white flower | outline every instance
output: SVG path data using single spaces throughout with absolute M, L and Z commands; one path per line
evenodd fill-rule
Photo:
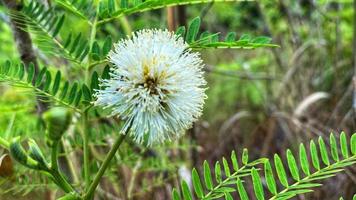
M 123 130 L 126 131 L 130 127 L 129 132 L 137 143 L 147 143 L 147 145 L 164 142 L 182 135 L 202 113 L 203 104 L 206 97 L 204 87 L 206 83 L 203 77 L 203 65 L 199 53 L 192 52 L 182 38 L 177 36 L 173 33 L 166 30 L 142 30 L 134 33 L 133 39 L 125 39 L 120 41 L 114 45 L 114 49 L 109 54 L 109 60 L 114 66 L 111 70 L 111 78 L 107 80 L 101 80 L 101 85 L 104 89 L 95 91 L 97 99 L 95 104 L 111 110 L 112 115 L 117 115 L 123 119 L 127 119 Z

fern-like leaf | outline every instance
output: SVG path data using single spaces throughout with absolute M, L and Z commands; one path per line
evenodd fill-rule
M 248 163 L 242 163 L 241 167 L 238 167 L 237 158 L 235 152 L 232 152 L 230 161 L 233 165 L 233 170 L 230 169 L 229 164 L 227 159 L 223 158 L 223 168 L 224 168 L 223 172 L 220 165 L 218 161 L 212 171 L 207 161 L 204 162 L 203 167 L 203 177 L 200 176 L 196 169 L 193 169 L 192 175 L 193 183 L 193 187 L 196 194 L 199 199 L 214 199 L 224 197 L 228 199 L 231 197 L 230 193 L 236 191 L 236 185 L 240 179 L 245 176 L 249 176 L 252 170 L 258 171 L 254 167 L 264 163 L 267 159 L 261 159 Z M 181 191 L 183 195 L 183 200 L 190 199 L 193 195 L 189 189 L 185 188 L 184 183 L 182 183 Z M 175 191 L 173 194 L 174 199 L 181 199 L 177 190 L 173 190 Z M 243 150 L 244 158 L 248 154 L 247 149 Z M 214 171 L 215 175 L 211 173 Z
M 81 63 L 89 52 L 89 46 L 87 40 L 82 37 L 81 34 L 75 36 L 70 34 L 66 39 L 63 44 L 61 39 L 58 36 L 63 26 L 65 19 L 65 14 L 58 16 L 57 13 L 51 8 L 47 8 L 42 4 L 35 0 L 31 0 L 29 4 L 25 5 L 20 11 L 16 12 L 12 12 L 11 15 L 15 18 L 17 23 L 25 23 L 30 28 L 23 30 L 31 32 L 34 36 L 34 40 L 39 47 L 46 52 L 55 55 L 60 55 L 76 63 Z
M 233 199 L 231 193 L 236 191 L 242 200 L 249 200 L 242 178 L 251 176 L 255 195 L 258 200 L 262 200 L 266 199 L 273 200 L 282 200 L 289 199 L 303 193 L 313 192 L 313 188 L 318 187 L 322 185 L 318 181 L 335 176 L 339 172 L 343 171 L 345 167 L 352 165 L 356 163 L 356 133 L 354 133 L 349 142 L 344 132 L 340 136 L 339 147 L 333 134 L 330 135 L 330 151 L 321 136 L 318 140 L 318 145 L 313 141 L 310 142 L 310 149 L 311 161 L 314 165 L 309 165 L 309 160 L 307 156 L 307 152 L 303 144 L 300 145 L 299 155 L 299 159 L 296 159 L 291 150 L 287 150 L 286 155 L 286 164 L 283 163 L 283 159 L 279 155 L 275 154 L 274 159 L 274 169 L 268 159 L 257 160 L 249 163 L 248 158 L 247 150 L 244 150 L 242 157 L 242 167 L 238 169 L 237 159 L 234 152 L 232 153 L 231 160 L 234 172 L 230 174 L 230 166 L 225 158 L 223 159 L 225 176 L 224 181 L 221 177 L 222 172 L 219 162 L 216 163 L 215 168 L 216 183 L 213 182 L 210 168 L 206 161 L 204 163 L 204 175 L 205 185 L 200 181 L 202 180 L 195 168 L 193 171 L 193 187 L 198 199 L 217 199 L 223 197 L 227 200 Z M 183 199 L 179 195 L 178 190 L 174 190 L 173 194 L 174 200 L 185 199 L 194 195 L 186 188 L 181 188 L 183 193 Z M 262 176 L 256 165 L 264 162 L 264 176 Z M 342 151 L 342 158 L 336 153 Z M 289 170 L 291 177 L 287 177 L 287 170 Z M 264 181 L 266 184 L 266 189 L 262 186 Z M 328 159 L 330 155 L 333 160 Z M 304 173 L 303 177 L 300 172 Z
M 299 156 L 301 170 L 298 166 L 295 158 L 291 151 L 287 150 L 286 156 L 287 163 L 286 163 L 292 176 L 290 179 L 284 171 L 284 165 L 281 159 L 276 154 L 275 159 L 275 170 L 282 187 L 277 193 L 276 190 L 276 179 L 269 164 L 265 165 L 265 171 L 264 176 L 260 179 L 265 179 L 267 183 L 267 189 L 264 193 L 268 191 L 271 195 L 269 199 L 272 200 L 279 199 L 277 200 L 289 199 L 299 194 L 307 193 L 313 191 L 313 188 L 321 186 L 321 185 L 318 181 L 334 176 L 339 172 L 343 171 L 345 167 L 356 163 L 356 155 L 355 153 L 351 156 L 347 154 L 343 155 L 343 159 L 340 159 L 335 155 L 333 161 L 329 160 L 329 155 L 334 154 L 336 149 L 342 149 L 344 145 L 356 146 L 355 139 L 352 139 L 348 144 L 345 133 L 344 136 L 340 138 L 340 147 L 331 133 L 330 138 L 332 138 L 329 143 L 330 145 L 330 149 L 329 151 L 322 137 L 319 137 L 317 146 L 314 141 L 310 141 L 310 150 L 311 160 L 313 168 L 308 164 L 309 162 L 305 150 L 304 145 L 301 145 Z M 256 196 L 261 196 L 262 192 L 255 190 Z M 303 171 L 305 175 L 304 177 L 300 177 L 299 171 Z M 289 185 L 287 181 L 292 178 L 295 181 Z M 346 152 L 350 151 L 347 147 L 343 150 Z M 352 134 L 352 138 L 356 138 L 356 134 Z
M 114 1 L 112 0 L 108 0 L 107 2 L 103 1 L 101 2 L 99 10 L 99 15 L 101 19 L 98 23 L 99 25 L 113 20 L 123 16 L 125 16 L 141 12 L 158 9 L 166 7 L 182 5 L 197 4 L 207 3 L 214 2 L 234 2 L 253 1 L 251 0 L 163 0 L 137 0 L 131 1 L 125 0 L 121 0 L 119 6 L 112 6 Z
M 56 3 L 69 11 L 75 15 L 85 20 L 88 24 L 92 25 L 91 20 L 92 18 L 95 14 L 95 10 L 96 10 L 92 0 L 68 0 L 56 0 Z
M 23 64 L 17 65 L 11 64 L 8 60 L 5 64 L 0 66 L 0 82 L 7 82 L 13 86 L 29 88 L 33 89 L 39 95 L 47 96 L 56 102 L 76 110 L 76 111 L 81 112 L 80 108 L 80 104 L 87 105 L 92 101 L 92 91 L 84 84 L 80 85 L 80 87 L 78 83 L 69 84 L 68 80 L 63 83 L 62 78 L 60 71 L 57 71 L 54 80 L 49 70 L 45 67 L 40 70 L 39 74 L 35 78 L 34 73 L 34 67 L 31 63 L 26 71 Z M 94 76 L 92 80 L 92 88 L 98 88 L 98 76 Z M 93 73 L 97 74 L 96 72 Z
M 214 33 L 204 32 L 199 35 L 200 25 L 200 19 L 201 18 L 197 17 L 190 22 L 188 28 L 184 27 L 179 27 L 176 32 L 176 34 L 184 38 L 187 43 L 189 44 L 190 48 L 198 50 L 200 49 L 217 48 L 231 48 L 236 49 L 240 48 L 247 49 L 252 49 L 260 47 L 277 47 L 277 45 L 271 44 L 271 38 L 263 36 L 256 37 L 254 38 L 247 34 L 242 35 L 239 39 L 236 39 L 236 33 L 232 32 L 228 33 L 222 41 L 219 37 L 221 33 Z

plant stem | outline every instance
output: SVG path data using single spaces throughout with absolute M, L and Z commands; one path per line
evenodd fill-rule
M 54 170 L 58 171 L 58 164 L 57 160 L 58 156 L 58 151 L 59 143 L 58 141 L 54 141 L 53 143 L 51 155 L 51 169 Z
M 85 184 L 85 188 L 86 190 L 89 186 L 90 181 L 89 166 L 89 132 L 90 128 L 88 122 L 88 112 L 85 112 L 84 121 L 83 141 L 84 162 L 84 174 Z
M 85 200 L 89 200 L 89 199 L 93 194 L 97 187 L 100 181 L 102 176 L 103 176 L 111 161 L 118 149 L 124 140 L 127 134 L 128 133 L 123 133 L 125 134 L 120 134 L 120 135 L 116 140 L 106 157 L 104 161 L 94 179 L 94 180 L 87 191 L 83 199 Z
M 67 193 L 75 192 L 75 191 L 72 185 L 71 186 L 61 173 L 57 170 L 50 169 L 52 170 L 49 171 L 51 175 L 52 175 L 55 180 L 55 183 Z
M 123 16 L 119 18 L 119 20 L 126 35 L 131 36 L 132 32 L 132 28 L 131 28 L 130 24 L 127 19 L 126 16 Z
M 62 140 L 61 141 L 61 146 L 63 147 L 66 161 L 68 163 L 68 167 L 71 173 L 71 175 L 73 179 L 73 183 L 76 184 L 74 183 L 79 183 L 79 179 L 76 173 L 76 172 L 75 168 L 76 169 L 71 161 L 73 161 L 73 163 L 76 159 L 69 155 L 69 153 L 65 151 L 66 147 L 66 143 Z
M 85 188 L 86 191 L 88 187 L 90 182 L 89 164 L 89 142 L 90 128 L 88 122 L 88 112 L 89 108 L 85 110 L 84 117 L 84 122 L 83 141 L 83 149 L 84 159 L 83 157 L 84 162 L 83 166 L 84 170 Z M 96 15 L 93 23 L 92 23 L 89 41 L 89 48 L 90 48 L 89 52 L 91 52 L 92 47 L 95 39 L 96 33 L 96 29 L 97 17 Z M 85 80 L 88 85 L 89 85 L 90 79 L 90 72 L 91 58 L 89 53 L 87 66 L 85 70 Z
M 75 191 L 72 185 L 68 183 L 68 182 L 64 177 L 59 171 L 58 162 L 58 153 L 59 141 L 54 141 L 52 148 L 51 159 L 51 168 L 48 172 L 52 175 L 55 180 L 55 183 L 65 191 L 66 193 L 75 192 Z

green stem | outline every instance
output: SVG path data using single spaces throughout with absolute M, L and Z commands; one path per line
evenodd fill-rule
M 66 152 L 66 146 L 63 140 L 61 140 L 61 146 L 63 147 L 66 161 L 68 164 L 69 169 L 73 178 L 73 183 L 79 183 L 79 179 L 76 173 L 75 167 L 74 166 L 72 162 L 70 161 L 74 161 L 73 158 L 69 158 L 70 156 L 68 152 Z
M 0 138 L 0 146 L 1 146 L 6 149 L 9 149 L 10 144 L 8 144 L 10 143 L 1 137 Z
M 71 186 L 61 173 L 57 170 L 52 170 L 52 168 L 49 172 L 55 180 L 55 183 L 61 188 L 62 188 L 64 192 L 68 193 L 75 192 L 75 191 L 72 185 Z
M 97 20 L 97 16 L 96 16 L 92 25 L 91 28 L 90 36 L 89 41 L 89 46 L 90 44 L 89 48 L 90 48 L 89 52 L 93 51 L 92 50 L 92 48 L 96 35 L 97 26 L 96 28 Z M 89 53 L 87 66 L 86 69 L 85 80 L 88 85 L 89 83 L 90 74 L 90 70 L 92 61 L 90 54 L 92 53 Z
M 121 24 L 126 35 L 127 35 L 131 36 L 132 32 L 132 29 L 129 22 L 126 17 L 127 16 L 123 16 L 119 18 L 119 20 Z
M 89 139 L 90 131 L 89 133 L 90 128 L 88 122 L 88 112 L 89 108 L 85 110 L 84 117 L 84 122 L 83 141 L 83 153 L 84 159 L 83 157 L 84 162 L 83 166 L 84 170 L 85 187 L 85 191 L 88 187 L 90 182 L 89 164 Z M 92 49 L 96 34 L 96 29 L 97 17 L 96 15 L 93 23 L 92 23 L 89 41 L 90 49 L 89 53 Z M 90 52 L 89 54 L 87 66 L 85 72 L 85 80 L 88 85 L 89 85 L 90 79 L 90 67 L 92 60 L 91 62 Z
M 235 172 L 230 176 L 221 182 L 208 193 L 203 197 L 203 199 L 211 197 L 214 192 L 220 188 L 233 179 L 236 179 L 240 173 L 243 173 L 244 169 L 245 171 L 246 166 L 242 166 L 242 167 L 238 169 L 239 170 Z
M 85 112 L 84 121 L 83 142 L 84 162 L 84 173 L 85 185 L 85 189 L 87 189 L 89 185 L 90 181 L 89 166 L 89 132 L 90 128 L 88 122 L 88 114 L 89 113 Z
M 104 161 L 94 179 L 94 180 L 87 191 L 83 199 L 85 200 L 89 200 L 92 196 L 96 189 L 101 179 L 109 165 L 112 159 L 128 133 L 123 133 L 125 134 L 120 134 L 120 135 L 116 140 L 106 157 Z
M 54 170 L 58 171 L 59 167 L 58 169 L 58 160 L 57 162 L 58 156 L 58 151 L 59 143 L 58 141 L 54 141 L 53 143 L 51 155 L 51 169 Z
M 48 172 L 52 175 L 54 179 L 56 184 L 63 189 L 66 193 L 75 192 L 75 191 L 72 185 L 70 184 L 69 183 L 59 171 L 58 162 L 58 152 L 59 142 L 57 141 L 56 140 L 53 144 L 52 148 L 51 159 L 51 169 L 48 170 Z

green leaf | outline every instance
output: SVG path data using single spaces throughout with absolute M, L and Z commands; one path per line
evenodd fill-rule
M 45 84 L 43 90 L 47 92 L 49 91 L 49 89 L 52 79 L 52 77 L 49 71 L 46 71 L 46 77 Z
M 86 46 L 83 52 L 82 53 L 82 54 L 79 59 L 81 61 L 81 63 L 88 54 L 89 52 L 89 48 L 90 47 Z
M 225 200 L 233 200 L 233 197 L 229 194 L 231 193 L 226 193 L 224 194 L 225 196 Z
M 184 39 L 186 29 L 185 26 L 182 26 L 178 27 L 178 28 L 175 33 L 175 35 L 180 36 L 178 37 L 183 37 Z
M 296 162 L 295 158 L 290 149 L 288 149 L 287 152 L 287 160 L 289 168 L 289 169 L 294 180 L 299 181 L 300 179 L 298 167 Z
M 70 82 L 66 81 L 61 91 L 60 99 L 62 99 L 63 100 L 66 96 L 68 90 L 69 84 L 69 83 Z
M 186 38 L 187 43 L 191 43 L 191 42 L 195 41 L 197 35 L 199 31 L 201 21 L 200 17 L 197 17 L 195 18 L 190 22 L 187 33 Z
M 81 45 L 77 48 L 75 56 L 77 58 L 79 58 L 83 53 L 84 57 L 87 53 L 86 52 L 86 48 L 88 45 L 88 41 L 86 40 L 84 41 L 82 41 Z
M 120 5 L 121 8 L 128 8 L 128 4 L 129 6 L 128 1 L 129 0 L 120 0 L 121 4 Z
M 61 77 L 61 72 L 58 70 L 55 76 L 55 78 L 52 88 L 52 94 L 55 95 L 56 95 L 59 89 Z
M 240 37 L 239 41 L 250 41 L 251 40 L 251 36 L 248 34 L 244 34 Z
M 19 71 L 18 75 L 18 79 L 21 80 L 24 78 L 25 72 L 25 68 L 23 63 L 21 63 L 19 67 L 20 68 Z
M 55 37 L 56 37 L 56 36 L 59 32 L 64 22 L 65 16 L 66 15 L 62 15 L 59 19 L 53 32 L 52 36 Z
M 232 151 L 231 155 L 231 159 L 233 166 L 233 168 L 235 172 L 238 171 L 239 168 L 238 161 L 235 151 Z
M 234 42 L 236 38 L 236 33 L 234 32 L 230 32 L 226 35 L 225 42 Z
M 194 168 L 192 171 L 192 180 L 195 191 L 198 198 L 202 198 L 204 194 L 203 191 L 203 189 L 201 183 L 200 178 L 196 169 Z
M 204 32 L 200 34 L 199 43 L 210 43 L 211 41 L 211 36 L 212 34 L 208 31 L 204 31 Z
M 112 13 L 116 10 L 115 5 L 115 0 L 108 0 L 108 9 L 110 13 Z
M 274 161 L 276 169 L 277 174 L 280 181 L 283 186 L 288 187 L 288 182 L 285 170 L 282 162 L 281 159 L 278 154 L 275 154 L 274 157 Z
M 33 63 L 30 63 L 28 66 L 27 78 L 27 82 L 30 83 L 31 83 L 34 77 L 35 69 L 35 67 Z
M 221 169 L 221 167 L 219 161 L 217 161 L 215 165 L 215 177 L 217 182 L 220 183 L 222 182 Z
M 254 38 L 252 41 L 252 43 L 265 44 L 267 44 L 271 42 L 271 38 L 263 36 L 261 36 Z
M 91 78 L 91 92 L 93 93 L 95 89 L 99 89 L 99 77 L 97 72 L 95 71 L 94 71 Z
M 71 44 L 72 38 L 72 33 L 69 33 L 66 40 L 65 41 L 64 46 L 63 44 L 64 48 L 66 48 Z
M 184 181 L 182 181 L 182 186 L 181 184 L 183 195 L 183 199 L 186 200 L 193 200 L 193 198 L 191 192 L 190 192 L 188 184 Z
M 203 167 L 204 169 L 204 176 L 205 184 L 207 188 L 207 189 L 211 190 L 213 189 L 213 185 L 212 181 L 211 172 L 209 165 L 207 161 L 204 161 Z
M 299 155 L 301 167 L 305 175 L 309 176 L 310 175 L 309 164 L 308 158 L 307 155 L 305 148 L 303 144 L 300 144 L 299 149 Z
M 241 180 L 239 179 L 238 178 L 237 184 L 238 192 L 241 200 L 249 200 L 247 193 L 243 185 Z
M 341 132 L 340 138 L 341 152 L 344 158 L 348 158 L 349 156 L 348 147 L 347 140 L 345 132 Z
M 310 145 L 310 149 L 312 161 L 313 166 L 318 170 L 320 170 L 320 167 L 318 154 L 316 146 L 313 140 L 311 140 Z
M 226 177 L 230 177 L 231 174 L 230 171 L 229 165 L 226 159 L 223 157 L 223 160 L 222 158 L 223 162 L 224 170 Z
M 235 188 L 229 187 L 221 187 L 217 188 L 216 190 L 213 190 L 217 193 L 229 193 L 234 192 L 237 190 Z
M 95 41 L 92 46 L 91 55 L 92 59 L 97 61 L 100 60 L 100 49 L 99 44 Z
M 1 71 L 2 74 L 7 75 L 9 72 L 12 64 L 11 63 L 9 60 L 7 60 L 4 65 Z
M 78 106 L 81 100 L 82 94 L 82 92 L 80 88 L 79 90 L 76 94 L 74 104 L 76 106 Z
M 82 90 L 84 98 L 85 101 L 90 102 L 92 100 L 91 93 L 88 87 L 84 84 L 82 86 Z
M 101 78 L 104 79 L 109 79 L 110 77 L 110 69 L 109 65 L 106 65 L 102 73 L 102 74 Z
M 69 104 L 71 104 L 75 99 L 77 93 L 78 83 L 74 83 L 71 89 L 69 94 L 68 99 Z
M 106 56 L 110 51 L 112 47 L 112 40 L 111 36 L 108 36 L 105 41 L 103 45 L 102 52 L 103 52 L 103 56 Z
M 275 181 L 272 170 L 271 166 L 269 161 L 268 161 L 266 162 L 265 162 L 264 166 L 266 182 L 267 183 L 267 187 L 271 193 L 275 195 L 276 194 L 277 194 L 276 182 Z
M 264 195 L 262 183 L 259 175 L 256 169 L 254 168 L 252 168 L 251 174 L 253 183 L 254 191 L 256 196 L 258 200 L 264 200 Z
M 75 51 L 78 47 L 79 43 L 81 39 L 81 33 L 79 33 L 74 40 L 72 44 L 72 46 L 70 50 L 70 52 L 71 54 L 75 52 Z
M 332 132 L 330 135 L 330 139 L 331 153 L 332 157 L 335 162 L 338 162 L 339 161 L 339 157 L 338 152 L 337 142 Z
M 323 137 L 319 137 L 318 141 L 319 143 L 319 147 L 323 163 L 328 166 L 330 165 L 330 161 L 329 160 L 327 151 L 325 143 L 323 139 L 321 138 Z
M 248 151 L 245 147 L 243 150 L 242 157 L 242 163 L 245 165 L 249 164 L 248 163 Z
M 173 200 L 180 200 L 180 196 L 176 189 L 174 188 L 172 192 Z
M 28 143 L 29 149 L 29 155 L 30 157 L 38 162 L 41 168 L 46 169 L 48 167 L 48 163 L 47 163 L 43 154 L 36 142 L 32 139 L 29 139 Z
M 351 137 L 350 146 L 351 144 L 351 151 L 353 155 L 356 155 L 356 133 L 354 133 Z
M 35 86 L 38 87 L 40 86 L 43 80 L 43 78 L 47 70 L 47 68 L 45 67 L 43 68 L 42 68 L 40 72 L 36 78 Z

